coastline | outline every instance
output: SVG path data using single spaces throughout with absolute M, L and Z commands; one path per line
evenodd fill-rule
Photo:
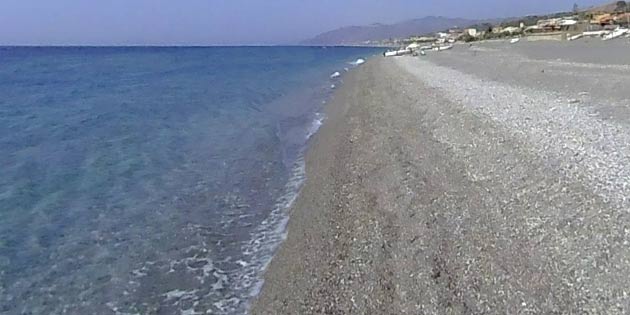
M 10 61 L 0 72 L 0 107 L 5 131 L 13 131 L 0 139 L 4 149 L 0 158 L 6 168 L 0 183 L 3 201 L 0 212 L 7 214 L 0 225 L 0 313 L 73 314 L 199 314 L 243 314 L 259 289 L 261 273 L 284 238 L 287 208 L 299 191 L 304 178 L 302 154 L 319 125 L 324 102 L 332 95 L 330 74 L 371 53 L 374 49 L 305 47 L 231 48 L 44 48 L 18 48 L 1 51 L 0 57 Z M 61 71 L 68 80 L 57 80 L 52 68 Z
M 263 290 L 253 303 L 251 310 L 253 314 L 260 312 L 284 313 L 289 310 L 274 309 L 277 297 L 267 293 L 299 292 L 306 293 L 313 289 L 313 284 L 306 281 L 297 281 L 283 282 L 289 278 L 298 279 L 307 270 L 313 273 L 324 273 L 315 257 L 320 253 L 331 253 L 332 245 L 325 239 L 334 239 L 333 232 L 320 228 L 329 225 L 329 215 L 335 215 L 329 209 L 334 208 L 335 191 L 331 190 L 337 187 L 328 181 L 334 174 L 335 154 L 328 154 L 342 151 L 345 138 L 349 129 L 343 122 L 351 105 L 346 101 L 350 96 L 349 92 L 355 88 L 358 80 L 367 65 L 363 65 L 346 74 L 343 79 L 344 83 L 328 102 L 324 109 L 325 118 L 323 125 L 313 137 L 304 157 L 306 166 L 306 175 L 307 179 L 289 210 L 288 234 L 291 234 L 280 246 L 265 272 Z M 303 257 L 302 264 L 292 259 L 295 253 L 302 253 Z M 313 205 L 318 205 L 316 209 L 309 210 Z M 306 295 L 301 298 L 306 299 Z
M 630 252 L 625 245 L 630 241 L 625 185 L 629 154 L 627 108 L 620 106 L 629 99 L 624 91 L 608 95 L 597 91 L 613 91 L 616 83 L 599 81 L 599 74 L 610 66 L 572 60 L 570 53 L 560 62 L 552 56 L 529 57 L 509 46 L 478 52 L 465 47 L 429 58 L 370 58 L 366 64 L 348 74 L 325 110 L 327 119 L 313 139 L 306 155 L 307 180 L 291 210 L 287 237 L 265 272 L 265 284 L 251 308 L 251 314 L 349 314 L 574 313 L 590 309 L 596 313 L 622 314 L 630 310 L 625 284 L 630 281 Z M 630 75 L 624 67 L 607 73 L 626 80 Z M 516 68 L 528 66 L 523 74 L 509 74 L 511 61 Z M 597 86 L 577 97 L 574 90 L 592 85 Z M 523 47 L 538 52 L 546 46 L 538 44 Z M 587 79 L 571 86 L 575 76 Z M 490 67 L 484 66 L 486 59 L 497 62 Z M 466 62 L 474 54 L 480 60 Z

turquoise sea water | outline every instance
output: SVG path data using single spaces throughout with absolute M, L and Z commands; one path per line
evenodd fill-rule
M 349 62 L 376 53 L 375 49 L 302 47 L 239 48 L 0 48 L 0 314 L 242 314 L 260 286 L 260 274 L 282 238 L 286 221 L 285 211 L 299 190 L 304 177 L 302 154 L 308 139 L 322 122 L 322 104 L 332 92 L 331 84 L 341 85 L 343 79 L 330 80 L 330 73 L 353 67 Z

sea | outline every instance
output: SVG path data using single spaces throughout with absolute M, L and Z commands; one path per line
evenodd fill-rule
M 355 61 L 379 53 L 379 49 L 339 47 L 0 47 L 0 314 L 244 314 L 262 286 L 262 273 L 285 236 L 289 208 L 305 179 L 304 153 L 310 139 L 326 118 L 322 111 L 335 89 L 342 85 L 345 74 L 359 66 Z M 342 76 L 330 78 L 335 71 Z

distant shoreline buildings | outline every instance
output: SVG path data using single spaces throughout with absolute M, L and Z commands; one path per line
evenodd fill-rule
M 630 32 L 624 31 L 630 27 L 630 2 L 617 1 L 608 5 L 584 11 L 580 11 L 575 5 L 573 12 L 560 13 L 543 16 L 529 16 L 518 19 L 513 19 L 494 24 L 486 23 L 470 26 L 463 28 L 455 27 L 433 34 L 425 34 L 406 38 L 377 41 L 365 41 L 363 45 L 380 46 L 402 46 L 414 43 L 423 44 L 432 43 L 437 45 L 458 42 L 470 42 L 505 38 L 524 37 L 530 40 L 569 40 L 576 39 L 586 36 L 606 36 L 617 31 L 624 35 Z

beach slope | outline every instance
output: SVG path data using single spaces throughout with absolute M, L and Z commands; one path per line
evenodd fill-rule
M 628 109 L 625 92 L 599 96 L 597 91 L 572 91 L 590 82 L 614 90 L 614 83 L 598 82 L 602 70 L 627 81 L 630 71 L 623 67 L 578 61 L 564 62 L 535 58 L 502 48 L 488 47 L 474 51 L 459 46 L 443 58 L 452 58 L 448 63 L 418 58 L 375 58 L 349 74 L 327 109 L 327 120 L 307 153 L 307 182 L 291 210 L 288 237 L 267 270 L 264 288 L 252 307 L 252 314 L 566 314 L 584 312 L 618 314 L 630 312 L 627 285 L 630 281 L 630 218 L 628 213 L 630 141 L 629 125 L 623 118 Z M 465 59 L 485 54 L 498 63 L 503 58 L 536 68 L 526 68 L 542 82 L 538 87 L 517 75 L 510 80 L 493 80 L 501 75 L 508 76 L 501 68 L 474 67 Z M 578 73 L 584 81 L 571 85 Z

